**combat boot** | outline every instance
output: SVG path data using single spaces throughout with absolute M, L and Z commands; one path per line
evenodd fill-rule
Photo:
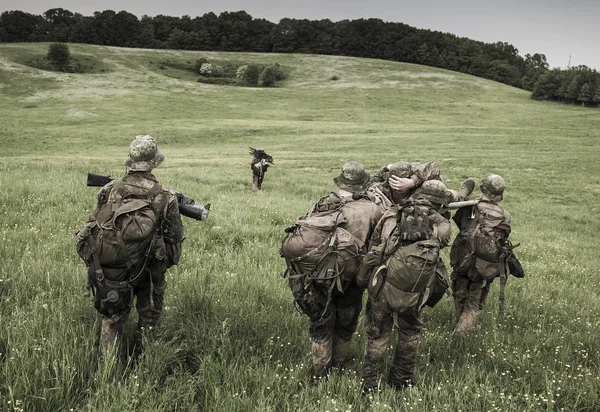
M 462 183 L 460 188 L 458 192 L 458 201 L 463 201 L 468 200 L 469 197 L 473 191 L 475 186 L 475 182 L 473 179 L 469 178 L 462 182 Z
M 475 329 L 477 314 L 478 316 L 479 311 L 474 310 L 470 309 L 465 309 L 461 314 L 453 332 L 453 336 L 460 338 L 466 337 Z

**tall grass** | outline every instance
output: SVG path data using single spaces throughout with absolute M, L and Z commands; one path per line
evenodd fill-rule
M 45 54 L 45 44 L 0 45 L 0 319 L 0 410 L 54 411 L 65 410 L 349 411 L 364 410 L 599 410 L 599 326 L 598 228 L 600 111 L 531 101 L 526 92 L 470 76 L 414 65 L 341 57 L 157 51 L 71 45 L 71 52 L 101 63 L 106 72 L 76 75 L 45 72 L 24 66 L 26 59 Z M 457 189 L 464 177 L 482 178 L 490 172 L 502 174 L 508 183 L 503 204 L 513 217 L 513 239 L 528 276 L 522 280 L 509 279 L 506 315 L 497 312 L 497 285 L 493 289 L 473 340 L 461 346 L 450 339 L 454 308 L 449 298 L 424 313 L 426 328 L 417 363 L 417 386 L 400 394 L 388 388 L 372 398 L 359 395 L 364 339 L 362 321 L 352 346 L 352 358 L 344 369 L 318 385 L 309 383 L 310 347 L 305 318 L 294 310 L 278 251 L 284 228 L 320 197 L 335 189 L 331 180 L 345 161 L 360 160 L 371 170 L 396 160 L 439 162 L 447 185 Z M 96 189 L 84 187 L 87 171 L 118 176 L 133 136 L 152 133 L 168 158 L 156 172 L 162 183 L 214 207 L 208 223 L 187 220 L 182 264 L 169 270 L 166 306 L 161 321 L 160 337 L 135 364 L 99 357 L 96 349 L 99 319 L 90 301 L 81 295 L 85 272 L 71 240 L 95 202 Z M 184 62 L 207 56 L 216 60 L 268 64 L 278 62 L 290 73 L 282 88 L 260 89 L 207 85 L 162 76 L 155 63 L 167 59 Z M 248 146 L 265 148 L 276 159 L 260 192 L 252 193 Z

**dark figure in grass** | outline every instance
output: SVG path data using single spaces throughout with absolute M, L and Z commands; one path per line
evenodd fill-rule
M 119 352 L 123 343 L 124 329 L 134 302 L 139 316 L 135 340 L 138 353 L 141 349 L 143 341 L 154 337 L 163 306 L 163 300 L 166 287 L 165 272 L 169 267 L 178 263 L 181 253 L 183 230 L 177 199 L 174 193 L 161 185 L 151 171 L 166 158 L 157 148 L 154 138 L 148 135 L 140 135 L 135 138 L 130 146 L 129 155 L 125 162 L 128 169 L 126 175 L 107 184 L 99 191 L 97 204 L 85 225 L 76 235 L 78 253 L 88 268 L 88 280 L 94 294 L 94 306 L 102 316 L 100 347 L 102 353 Z
M 269 155 L 262 149 L 255 149 L 250 146 L 250 154 L 254 156 L 251 162 L 251 168 L 253 175 L 253 191 L 261 190 L 264 176 L 268 169 L 270 165 L 274 165 L 273 158 Z

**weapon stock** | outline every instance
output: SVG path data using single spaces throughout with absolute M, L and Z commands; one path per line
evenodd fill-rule
M 178 201 L 178 205 L 180 214 L 193 219 L 204 221 L 208 219 L 208 215 L 210 211 L 211 205 L 210 203 L 204 206 L 195 203 L 193 199 L 178 192 L 175 192 Z M 101 187 L 109 183 L 114 179 L 109 176 L 100 175 L 91 173 L 88 172 L 87 179 L 87 187 Z

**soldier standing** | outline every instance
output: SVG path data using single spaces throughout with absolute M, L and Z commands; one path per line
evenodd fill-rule
M 102 315 L 100 342 L 101 352 L 105 354 L 113 348 L 120 349 L 125 326 L 135 299 L 135 304 L 139 317 L 136 334 L 137 351 L 141 350 L 142 338 L 151 339 L 155 334 L 158 321 L 163 309 L 164 292 L 166 288 L 165 271 L 180 260 L 183 229 L 175 193 L 162 186 L 151 172 L 156 167 L 166 158 L 158 149 L 154 138 L 149 135 L 139 135 L 132 141 L 125 165 L 128 169 L 126 175 L 107 184 L 99 191 L 97 205 L 84 226 L 76 236 L 78 252 L 88 267 L 88 278 L 95 294 L 95 307 Z
M 368 249 L 368 241 L 375 226 L 381 215 L 379 208 L 363 194 L 370 177 L 363 165 L 357 162 L 349 162 L 344 164 L 339 175 L 333 179 L 339 190 L 320 199 L 300 221 L 315 217 L 319 219 L 328 219 L 332 212 L 335 214 L 335 226 L 345 233 L 346 238 L 343 245 L 336 245 L 340 238 L 335 233 L 323 244 L 304 255 L 296 256 L 288 247 L 292 242 L 282 244 L 282 256 L 286 257 L 290 279 L 300 279 L 304 284 L 299 287 L 304 290 L 310 290 L 310 301 L 296 300 L 308 317 L 309 332 L 312 343 L 312 361 L 313 377 L 320 378 L 325 377 L 333 367 L 340 366 L 346 359 L 349 352 L 352 336 L 356 329 L 362 308 L 363 289 L 355 283 L 359 264 Z M 308 256 L 315 257 L 321 263 L 333 256 L 334 267 L 326 272 L 324 278 L 319 278 L 321 264 L 317 263 L 316 267 L 301 267 Z M 297 233 L 289 233 L 292 239 L 309 238 L 311 228 L 305 227 Z M 332 245 L 333 250 L 325 252 L 323 246 Z M 337 249 L 349 245 L 351 250 Z M 311 301 L 313 306 L 307 306 Z
M 457 336 L 465 336 L 475 328 L 476 318 L 485 305 L 491 283 L 495 277 L 505 275 L 505 263 L 502 253 L 502 246 L 508 242 L 508 238 L 511 231 L 511 216 L 498 203 L 502 200 L 505 187 L 504 179 L 500 175 L 492 174 L 484 178 L 480 186 L 481 198 L 477 205 L 458 209 L 453 218 L 460 231 L 451 247 L 450 258 L 453 271 L 451 276 L 457 323 L 453 333 Z
M 450 240 L 451 228 L 450 222 L 439 214 L 438 209 L 447 202 L 447 189 L 441 181 L 431 180 L 426 182 L 398 212 L 398 224 L 391 227 L 387 224 L 381 234 L 381 245 L 371 249 L 369 255 L 375 252 L 380 258 L 378 267 L 371 271 L 360 271 L 357 282 L 361 287 L 369 287 L 369 297 L 366 310 L 365 327 L 367 337 L 363 369 L 363 393 L 378 389 L 380 376 L 383 369 L 383 360 L 393 329 L 397 328 L 398 336 L 393 363 L 390 372 L 389 383 L 398 390 L 415 384 L 414 369 L 422 331 L 421 311 L 432 292 L 432 286 L 438 270 L 439 250 L 446 246 Z M 406 211 L 421 210 L 419 215 L 405 215 Z M 401 258 L 394 258 L 397 252 L 403 253 Z

